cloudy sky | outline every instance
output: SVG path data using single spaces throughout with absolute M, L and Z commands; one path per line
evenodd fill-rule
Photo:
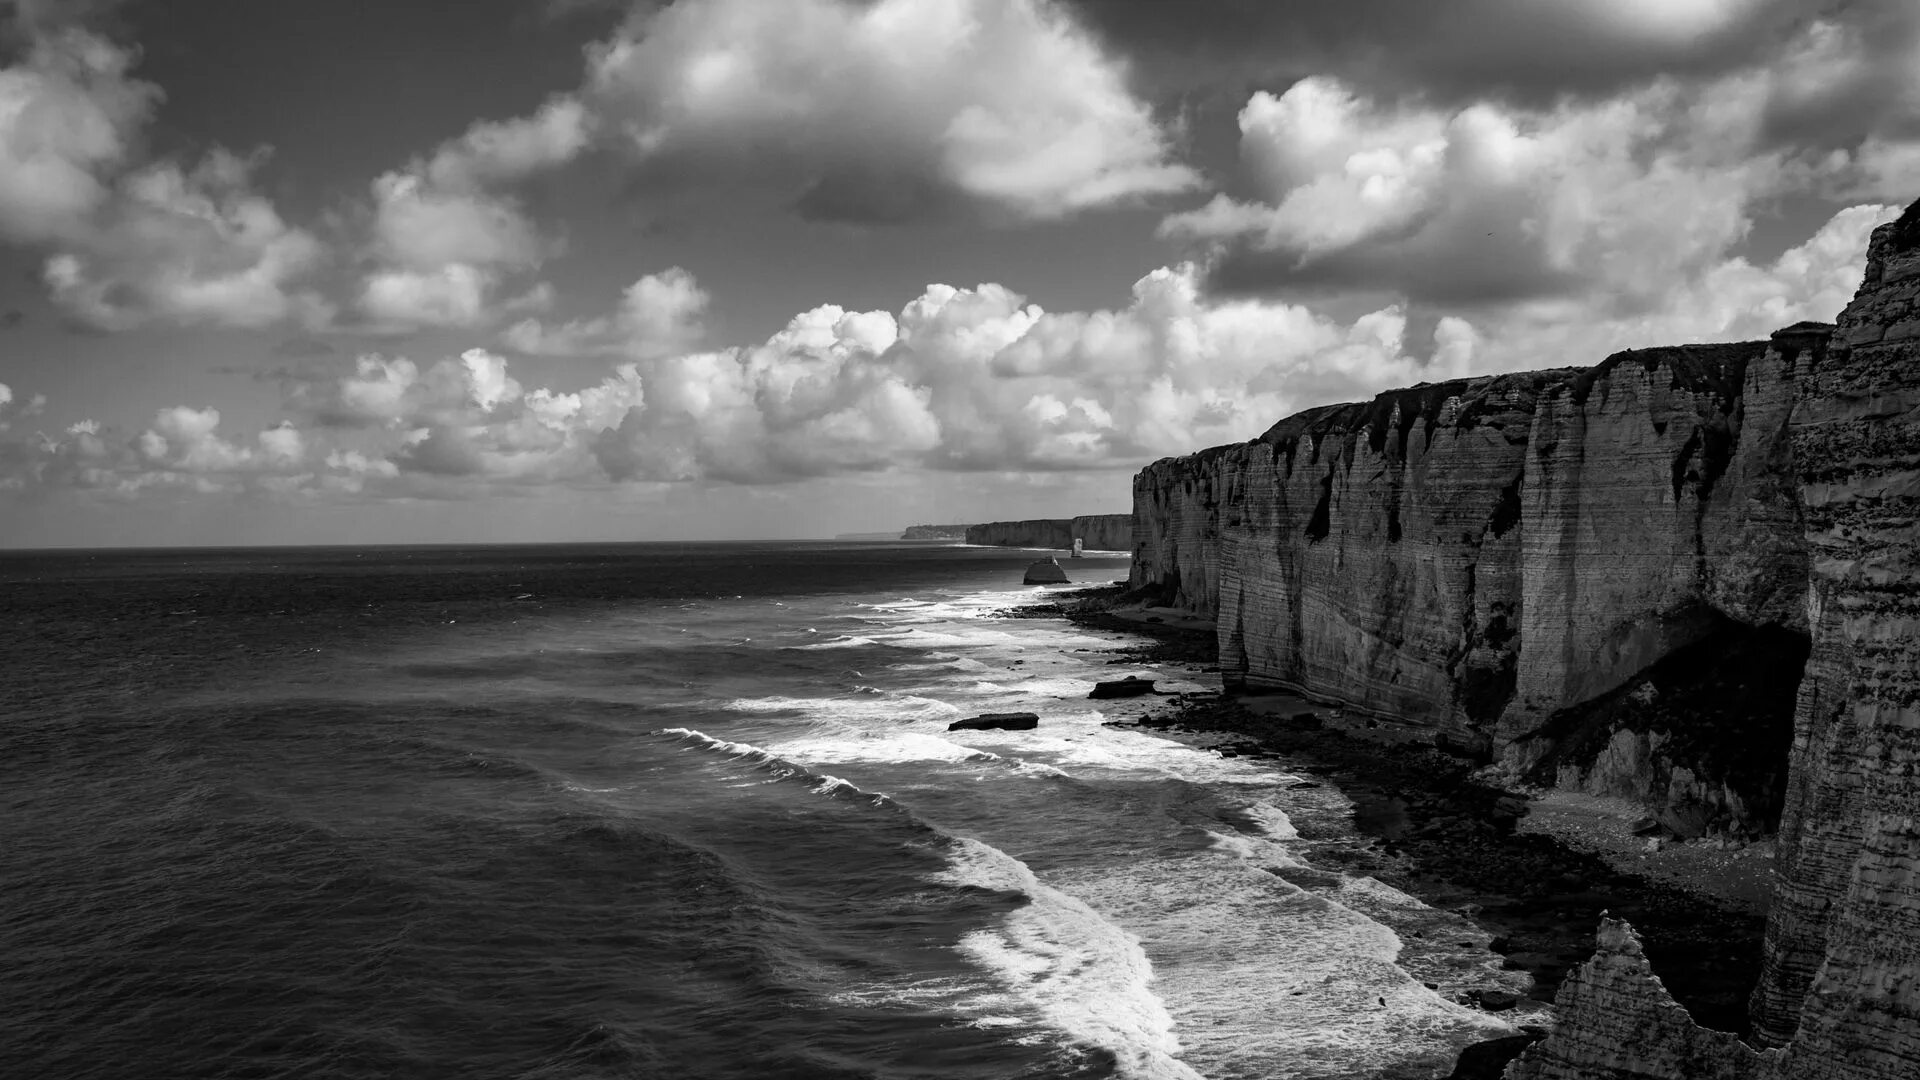
M 1799 318 L 1831 319 L 1856 286 L 1867 232 L 1920 194 L 1920 7 L 1907 0 L 1184 0 L 202 0 L 0 0 L 0 546 L 816 537 L 936 522 L 1127 510 L 1130 473 L 1153 458 L 1251 437 L 1293 410 L 1458 374 L 1594 362 L 1618 347 L 1756 337 Z

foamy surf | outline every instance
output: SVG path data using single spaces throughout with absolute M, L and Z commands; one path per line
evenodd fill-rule
M 684 728 L 667 728 L 659 733 L 689 742 L 695 748 L 713 751 L 741 760 L 770 776 L 773 781 L 796 780 L 816 793 L 829 796 L 849 796 L 870 802 L 877 806 L 898 806 L 886 793 L 866 791 L 839 777 L 817 772 L 766 749 L 750 744 L 716 738 L 696 730 Z
M 1428 1066 L 1442 1076 L 1460 1044 L 1511 1028 L 1448 999 L 1474 962 L 1471 947 L 1440 956 L 1412 931 L 1453 919 L 1464 943 L 1476 940 L 1469 926 L 1373 881 L 1317 870 L 1293 820 L 1311 821 L 1331 789 L 1289 792 L 1296 778 L 1259 759 L 1229 757 L 1123 724 L 1158 707 L 1162 698 L 1089 702 L 1094 682 L 1136 673 L 1173 692 L 1211 688 L 1212 682 L 1190 668 L 1110 663 L 1114 641 L 1045 620 L 980 620 L 1028 596 L 1000 592 L 863 606 L 857 631 L 805 644 L 890 649 L 851 685 L 839 679 L 831 696 L 764 696 L 726 702 L 744 737 L 786 763 L 897 793 L 923 819 L 982 839 L 958 843 L 946 881 L 1017 891 L 1032 899 L 992 929 L 969 932 L 959 948 L 995 980 L 984 997 L 951 980 L 900 983 L 902 995 L 963 1013 L 975 1027 L 1040 1025 L 1116 1057 L 1122 1076 L 1191 1078 L 1346 1077 Z M 953 718 L 1005 710 L 1037 712 L 1037 730 L 945 730 Z
M 984 1024 L 1019 1022 L 1014 1018 L 992 1015 L 996 1005 L 1033 1010 L 1044 1023 L 1074 1040 L 1112 1053 L 1120 1076 L 1145 1080 L 1203 1080 L 1200 1074 L 1178 1060 L 1180 1049 L 1172 1018 L 1150 988 L 1154 971 L 1138 941 L 1076 898 L 1041 883 L 1024 863 L 989 845 L 970 839 L 957 839 L 951 849 L 952 869 L 934 876 L 934 881 L 1025 894 L 1030 902 L 1008 915 L 1000 928 L 970 932 L 959 946 L 968 957 L 995 974 L 1005 989 L 1004 1000 L 977 1002 L 985 1010 L 975 1021 Z
M 720 706 L 730 712 L 769 715 L 798 713 L 810 720 L 828 720 L 855 724 L 864 723 L 887 724 L 926 720 L 949 721 L 962 715 L 962 710 L 947 702 L 912 694 L 897 694 L 869 687 L 853 691 L 851 697 L 811 697 L 777 696 L 731 699 Z
M 1510 1032 L 1506 1023 L 1441 998 L 1396 965 L 1402 942 L 1389 928 L 1345 906 L 1333 895 L 1292 885 L 1271 871 L 1300 865 L 1271 841 L 1214 834 L 1215 845 L 1186 858 L 1151 858 L 1049 875 L 1052 880 L 1134 935 L 1160 972 L 1156 988 L 1167 1012 L 1177 1022 L 1184 1063 L 1213 1080 L 1245 1080 L 1360 1075 L 1392 1065 L 1431 1064 L 1439 1075 L 1465 1040 Z

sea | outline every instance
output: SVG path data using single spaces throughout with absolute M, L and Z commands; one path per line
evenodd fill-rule
M 1345 796 L 1274 761 L 1235 756 L 1127 726 L 1168 699 L 1089 700 L 1094 682 L 1136 674 L 1173 693 L 1216 688 L 1217 674 L 1128 661 L 1128 636 L 999 613 L 1064 589 L 1020 585 L 1034 553 L 933 543 L 842 542 L 0 552 L 0 1073 L 19 1078 L 438 1078 L 522 1080 L 625 1078 L 1404 1078 L 1445 1076 L 1463 1044 L 1509 1033 L 1505 1022 L 1455 1002 L 1460 990 L 1512 982 L 1473 923 L 1342 867 L 1361 845 Z M 951 722 L 991 710 L 1039 713 L 1034 731 L 949 731 Z M 1082 584 L 1124 578 L 1124 555 L 1061 560 Z

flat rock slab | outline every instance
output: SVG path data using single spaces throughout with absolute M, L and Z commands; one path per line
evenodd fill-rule
M 1017 730 L 1031 730 L 1037 727 L 1039 719 L 1037 714 L 1031 712 L 986 713 L 967 719 L 956 721 L 950 724 L 948 730 L 987 730 L 994 729 Z
M 1529 1033 L 1486 1040 L 1469 1045 L 1460 1054 L 1454 1071 L 1446 1080 L 1501 1080 L 1507 1065 L 1537 1040 L 1539 1036 Z
M 1097 682 L 1088 697 L 1093 699 L 1129 698 L 1154 693 L 1154 681 L 1130 676 L 1123 679 Z

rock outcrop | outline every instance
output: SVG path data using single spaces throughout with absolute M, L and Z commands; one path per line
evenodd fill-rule
M 1155 681 L 1130 675 L 1118 680 L 1098 681 L 1087 696 L 1092 699 L 1109 699 L 1137 697 L 1155 693 Z
M 1075 538 L 1082 539 L 1084 549 L 1092 551 L 1131 551 L 1133 547 L 1133 516 L 1129 514 L 1087 515 L 1066 519 L 1041 519 L 980 524 L 967 527 L 965 534 L 966 543 L 979 545 L 1048 548 L 1071 550 Z
M 988 713 L 950 723 L 947 730 L 1032 730 L 1038 727 L 1039 715 L 1031 712 L 1008 712 L 1006 713 Z
M 1827 329 L 1810 324 L 1759 342 L 1645 349 L 1615 354 L 1596 366 L 1464 379 L 1387 393 L 1370 402 L 1316 409 L 1285 419 L 1254 441 L 1153 463 L 1135 479 L 1136 556 L 1130 583 L 1174 605 L 1215 614 L 1223 675 L 1234 685 L 1291 688 L 1367 712 L 1428 725 L 1445 741 L 1499 756 L 1517 770 L 1611 792 L 1628 766 L 1652 802 L 1698 805 L 1715 828 L 1749 833 L 1771 824 L 1781 802 L 1790 709 L 1739 718 L 1752 735 L 1738 762 L 1705 756 L 1634 710 L 1567 712 L 1620 690 L 1683 647 L 1738 661 L 1743 641 L 1762 628 L 1789 638 L 1774 651 L 1789 658 L 1804 645 L 1806 561 L 1796 489 L 1786 468 L 1791 359 Z M 1772 764 L 1767 776 L 1746 776 L 1748 749 Z M 1750 676 L 1735 663 L 1723 673 L 1731 690 Z
M 1626 922 L 1603 917 L 1597 936 L 1597 952 L 1563 982 L 1556 1000 L 1560 1024 L 1549 1037 L 1523 1052 L 1504 1072 L 1508 1080 L 1769 1080 L 1777 1076 L 1781 1052 L 1751 1048 L 1734 1035 L 1698 1027 L 1652 971 L 1637 935 Z
M 1023 584 L 1029 585 L 1042 584 L 1068 584 L 1070 580 L 1056 559 L 1046 558 L 1031 563 L 1027 569 L 1023 578 Z

